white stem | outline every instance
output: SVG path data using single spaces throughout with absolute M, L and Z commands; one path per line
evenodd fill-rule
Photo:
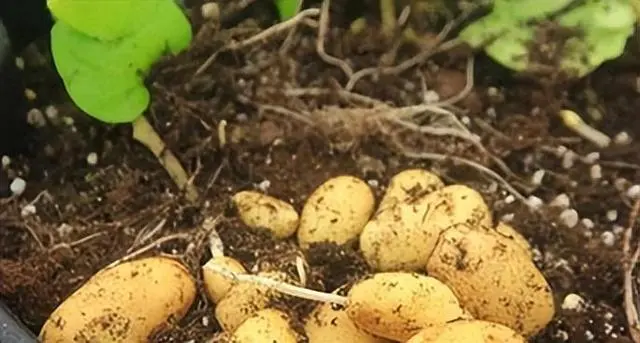
M 266 286 L 276 290 L 281 293 L 313 301 L 335 303 L 343 306 L 347 304 L 347 297 L 341 296 L 336 294 L 326 293 L 300 287 L 283 282 L 251 274 L 241 274 L 233 272 L 226 268 L 215 264 L 206 264 L 203 266 L 227 278 L 236 280 L 237 281 L 249 282 Z

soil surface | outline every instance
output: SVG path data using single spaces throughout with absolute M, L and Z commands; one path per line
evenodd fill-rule
M 234 2 L 222 2 L 221 21 L 204 21 L 198 13 L 199 1 L 192 1 L 195 38 L 190 50 L 157 63 L 148 79 L 153 101 L 146 116 L 193 177 L 203 199 L 195 205 L 184 201 L 153 155 L 132 140 L 129 126 L 107 126 L 81 113 L 70 102 L 51 65 L 29 65 L 26 70 L 27 86 L 38 94 L 32 108 L 40 110 L 42 125 L 31 142 L 31 153 L 14 157 L 0 173 L 0 192 L 7 196 L 9 181 L 18 176 L 28 181 L 24 194 L 0 199 L 0 297 L 30 329 L 37 333 L 53 309 L 97 271 L 103 267 L 159 239 L 163 240 L 143 255 L 173 254 L 187 262 L 201 281 L 200 267 L 210 257 L 203 227 L 205 221 L 222 216 L 217 228 L 227 254 L 240 260 L 249 271 L 282 269 L 296 277 L 296 258 L 303 255 L 308 266 L 308 288 L 330 291 L 370 273 L 356 246 L 319 245 L 302 255 L 293 239 L 282 241 L 245 229 L 230 205 L 230 196 L 239 190 L 258 189 L 289 202 L 300 211 L 308 194 L 330 177 L 348 173 L 365 179 L 380 197 L 393 174 L 411 167 L 428 168 L 448 182 L 466 184 L 483 193 L 497 220 L 509 221 L 532 243 L 537 263 L 554 290 L 558 308 L 556 318 L 531 342 L 629 342 L 623 299 L 623 231 L 629 225 L 634 186 L 640 184 L 640 147 L 635 139 L 640 133 L 639 67 L 623 62 L 605 65 L 584 80 L 568 83 L 555 78 L 516 77 L 480 54 L 473 60 L 472 88 L 466 91 L 469 50 L 456 47 L 430 57 L 424 55 L 443 23 L 419 24 L 425 46 L 404 44 L 394 53 L 378 30 L 377 14 L 358 12 L 363 6 L 351 10 L 340 1 L 333 2 L 324 43 L 325 57 L 316 48 L 320 24 L 315 17 L 246 46 L 227 48 L 259 33 L 277 21 L 272 9 L 261 4 L 243 9 Z M 205 342 L 219 332 L 210 302 L 202 294 L 184 319 L 153 339 L 158 342 Z M 577 111 L 588 124 L 615 138 L 608 148 L 600 148 L 567 129 L 555 114 L 564 107 Z M 423 110 L 410 117 L 392 112 L 398 108 L 454 97 L 463 91 L 461 98 L 443 107 L 456 114 L 457 120 Z M 303 317 L 314 305 L 304 301 L 287 299 L 274 305 Z M 586 301 L 581 309 L 562 309 L 563 298 L 574 292 Z M 357 33 L 349 29 L 349 22 L 361 15 L 370 20 L 365 31 Z M 375 72 L 355 81 L 346 74 L 368 68 Z M 534 210 L 519 197 L 540 199 L 541 206 Z M 408 60 L 417 62 L 403 68 L 387 69 Z M 469 140 L 464 131 L 478 136 L 480 141 Z M 459 134 L 441 134 L 444 127 Z

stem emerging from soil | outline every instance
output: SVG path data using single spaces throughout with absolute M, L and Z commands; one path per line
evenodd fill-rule
M 224 267 L 213 264 L 205 264 L 204 267 L 213 271 L 227 278 L 243 282 L 249 282 L 266 286 L 284 294 L 304 299 L 321 302 L 327 302 L 346 306 L 348 299 L 346 297 L 335 294 L 321 292 L 293 285 L 283 282 L 255 275 L 235 273 Z
M 175 155 L 168 149 L 163 141 L 151 125 L 147 120 L 144 115 L 140 115 L 133 123 L 133 138 L 141 143 L 151 151 L 168 173 L 180 190 L 185 192 L 187 200 L 191 202 L 196 202 L 199 196 L 196 188 L 190 181 L 188 175 Z

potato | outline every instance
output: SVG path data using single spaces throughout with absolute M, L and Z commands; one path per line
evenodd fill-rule
M 279 199 L 254 191 L 242 191 L 233 195 L 232 200 L 238 211 L 240 217 L 244 224 L 253 229 L 266 229 L 270 231 L 275 238 L 285 238 L 289 237 L 295 233 L 299 224 L 299 216 L 292 205 Z
M 510 225 L 503 222 L 499 222 L 495 228 L 495 231 L 507 238 L 512 239 L 514 243 L 521 247 L 532 259 L 533 257 L 533 252 L 529 243 L 524 236 L 523 236 L 514 228 Z
M 374 211 L 375 199 L 372 191 L 368 185 L 362 180 L 352 176 L 338 176 L 327 181 L 320 186 L 310 195 L 303 208 L 298 231 L 298 243 L 304 249 L 308 248 L 311 243 L 332 242 L 338 244 L 343 244 L 357 238 Z
M 276 291 L 266 286 L 261 285 L 249 282 L 240 282 L 234 285 L 218 303 L 215 309 L 215 315 L 218 322 L 225 331 L 233 332 L 247 319 L 252 316 L 260 310 L 265 309 L 274 295 L 277 295 Z M 287 275 L 282 272 L 263 272 L 257 274 L 264 277 L 282 281 L 287 281 Z
M 414 273 L 390 272 L 375 274 L 371 277 L 355 284 L 348 293 L 347 314 L 356 325 L 369 333 L 392 340 L 404 342 L 422 329 L 433 326 L 441 325 L 449 321 L 469 317 L 460 306 L 454 294 L 446 285 L 434 278 Z
M 151 335 L 166 327 L 169 320 L 178 320 L 185 315 L 195 298 L 196 292 L 196 284 L 191 274 L 182 264 L 170 258 L 158 257 L 151 257 L 124 263 L 99 271 L 55 309 L 42 328 L 39 338 L 44 343 L 89 342 L 106 342 L 147 343 Z
M 234 273 L 241 274 L 247 273 L 246 269 L 236 260 L 230 257 L 224 256 L 218 256 L 209 260 L 202 269 L 203 271 L 203 279 L 206 293 L 212 302 L 217 303 L 223 298 L 236 283 L 236 282 L 210 269 L 206 268 L 206 265 L 217 265 L 225 268 Z
M 505 325 L 525 336 L 531 336 L 547 325 L 553 317 L 555 310 L 553 296 L 549 285 L 528 254 L 514 241 L 492 231 L 458 225 L 444 232 L 427 264 L 428 273 L 451 287 L 463 306 L 475 318 Z
M 306 333 L 310 343 L 340 342 L 359 343 L 392 343 L 389 340 L 372 335 L 357 327 L 349 317 L 346 312 L 346 308 L 336 308 L 330 303 L 320 303 L 314 310 L 307 319 L 304 326 Z
M 259 311 L 253 316 L 244 321 L 236 330 L 232 336 L 230 343 L 297 343 L 297 333 L 290 327 L 288 315 L 278 310 L 272 309 L 265 309 Z
M 392 177 L 385 193 L 378 207 L 377 214 L 394 206 L 399 203 L 409 202 L 414 199 L 422 197 L 436 190 L 443 188 L 444 184 L 440 178 L 434 174 L 422 169 L 409 169 L 399 173 Z
M 480 194 L 471 188 L 461 185 L 450 185 L 411 202 L 401 203 L 385 211 L 378 213 L 365 227 L 360 236 L 360 248 L 367 263 L 374 269 L 378 271 L 415 271 L 423 269 L 435 246 L 441 232 L 452 225 L 459 223 L 466 223 L 473 226 L 477 225 L 491 227 L 493 224 L 490 210 Z
M 510 328 L 496 323 L 478 320 L 459 320 L 444 325 L 440 327 L 424 329 L 405 343 L 527 343 L 524 338 Z

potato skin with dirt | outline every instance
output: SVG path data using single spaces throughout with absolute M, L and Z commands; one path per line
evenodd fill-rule
M 422 197 L 444 187 L 443 181 L 436 175 L 424 169 L 408 169 L 394 175 L 391 179 L 383 197 L 378 207 L 376 214 L 391 208 L 397 204 L 410 202 L 414 199 Z
M 374 195 L 367 183 L 356 177 L 345 175 L 332 178 L 321 185 L 309 196 L 302 210 L 298 232 L 298 241 L 301 248 L 306 249 L 313 243 L 332 242 L 340 245 L 356 239 L 364 227 L 374 211 L 375 203 Z
M 241 263 L 231 257 L 225 256 L 216 256 L 208 261 L 202 269 L 205 290 L 210 300 L 214 303 L 218 303 L 229 291 L 237 283 L 224 276 L 221 275 L 212 270 L 207 268 L 206 265 L 215 265 L 223 267 L 236 274 L 248 273 Z
M 170 318 L 180 319 L 185 315 L 195 298 L 196 292 L 196 285 L 191 273 L 180 263 L 170 258 L 158 257 L 151 257 L 120 264 L 111 268 L 101 270 L 70 296 L 52 313 L 40 332 L 40 340 L 44 343 L 63 343 L 81 341 L 101 342 L 146 343 L 151 335 L 164 328 Z
M 267 229 L 275 238 L 285 238 L 289 237 L 295 233 L 299 224 L 299 215 L 291 204 L 271 196 L 266 195 L 255 191 L 242 191 L 235 194 L 232 198 L 234 204 L 243 223 L 253 229 Z
M 254 315 L 259 311 L 267 307 L 272 297 L 277 293 L 268 287 L 250 282 L 239 282 L 233 286 L 217 304 L 215 308 L 215 317 L 224 331 L 233 332 L 246 320 Z M 257 274 L 267 278 L 282 281 L 287 281 L 287 275 L 282 272 L 263 272 Z
M 526 343 L 526 339 L 510 328 L 500 324 L 479 320 L 461 320 L 448 323 L 440 327 L 424 329 L 407 341 L 406 343 Z
M 253 316 L 244 321 L 235 331 L 231 338 L 231 343 L 297 343 L 297 335 L 290 326 L 288 316 L 284 313 L 278 310 L 272 309 L 264 309 L 259 311 Z
M 310 343 L 340 342 L 359 343 L 392 343 L 389 340 L 370 334 L 356 326 L 348 315 L 345 308 L 334 308 L 331 303 L 321 303 L 314 309 L 305 322 L 304 329 Z
M 360 236 L 360 248 L 366 261 L 376 271 L 417 271 L 423 269 L 437 242 L 441 232 L 447 228 L 458 223 L 466 223 L 473 226 L 485 226 L 489 227 L 493 225 L 491 212 L 483 198 L 478 192 L 464 185 L 450 185 L 409 202 L 402 202 L 377 214 L 367 223 Z
M 428 327 L 441 325 L 449 321 L 468 317 L 460 305 L 453 292 L 443 283 L 432 277 L 422 275 L 415 273 L 391 272 L 375 274 L 371 277 L 355 284 L 348 293 L 347 314 L 356 325 L 369 333 L 392 340 L 404 342 L 421 330 Z
M 455 293 L 463 307 L 475 318 L 505 325 L 528 337 L 538 332 L 550 322 L 555 312 L 555 307 L 552 291 L 545 278 L 537 268 L 527 252 L 516 242 L 492 231 L 458 225 L 444 232 L 426 267 L 429 274 L 447 284 Z

